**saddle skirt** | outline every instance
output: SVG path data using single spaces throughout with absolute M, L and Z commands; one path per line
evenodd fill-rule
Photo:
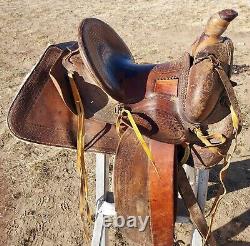
M 63 67 L 59 68 L 57 76 L 62 76 L 60 87 L 56 87 L 50 75 L 50 70 L 61 58 L 63 53 L 68 52 L 68 48 L 76 44 L 73 42 L 49 46 L 44 53 L 41 58 L 26 79 L 10 108 L 8 118 L 8 124 L 10 129 L 14 135 L 23 140 L 52 146 L 56 146 L 75 149 L 77 144 L 77 117 L 72 106 L 71 111 L 62 99 L 60 89 L 71 96 L 71 92 L 67 92 L 66 88 L 68 88 L 67 73 Z M 97 109 L 103 108 L 107 105 L 108 97 L 99 87 L 90 83 L 83 82 L 83 92 L 85 105 L 92 105 L 86 112 L 89 116 L 85 121 L 85 149 L 87 150 L 114 154 L 119 140 L 114 125 L 107 123 L 108 120 L 100 121 L 101 116 L 94 119 L 90 116 L 96 113 Z M 109 119 L 111 110 L 103 110 L 102 117 L 106 117 L 105 119 Z M 103 106 L 97 106 L 100 101 L 94 103 L 92 99 L 101 100 Z M 68 103 L 72 102 L 70 97 Z M 82 81 L 82 77 L 79 82 Z

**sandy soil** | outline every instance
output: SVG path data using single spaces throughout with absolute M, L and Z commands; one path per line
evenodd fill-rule
M 230 169 L 227 185 L 229 192 L 224 199 L 217 215 L 214 228 L 221 245 L 250 245 L 249 211 L 250 197 L 250 165 L 249 112 L 250 108 L 249 101 L 250 88 L 248 79 L 250 74 L 250 27 L 249 22 L 250 2 L 246 0 L 232 1 L 217 1 L 175 0 L 165 1 L 161 0 L 117 1 L 113 0 L 105 1 L 48 0 L 44 1 L 16 0 L 0 0 L 0 82 L 0 192 L 0 245 L 21 246 L 37 245 L 50 246 L 58 245 L 68 246 L 83 245 L 81 223 L 78 214 L 78 191 L 79 181 L 74 167 L 75 153 L 64 149 L 40 146 L 19 141 L 10 134 L 6 122 L 7 111 L 14 96 L 17 92 L 24 77 L 36 62 L 48 43 L 54 43 L 72 40 L 76 40 L 78 23 L 85 17 L 97 17 L 109 23 L 123 38 L 131 49 L 136 58 L 137 62 L 163 62 L 177 57 L 187 50 L 194 39 L 201 31 L 209 16 L 213 13 L 224 8 L 234 8 L 239 12 L 239 16 L 227 32 L 235 44 L 235 63 L 239 72 L 234 75 L 233 79 L 238 82 L 237 92 L 241 105 L 244 117 L 244 127 L 239 139 L 239 146 Z M 210 205 L 216 189 L 218 181 L 217 176 L 219 168 L 215 168 L 211 173 L 208 200 Z M 179 225 L 177 235 L 184 239 L 187 246 L 191 226 Z M 88 158 L 88 170 L 94 170 L 94 154 L 86 154 Z M 116 239 L 111 245 L 127 245 L 123 239 Z M 91 182 L 94 186 L 94 175 L 91 171 Z

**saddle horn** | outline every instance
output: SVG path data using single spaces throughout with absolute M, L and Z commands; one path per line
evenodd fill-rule
M 238 14 L 235 10 L 231 9 L 225 9 L 221 11 L 220 11 L 215 14 L 211 16 L 207 23 L 204 31 L 201 35 L 194 43 L 192 46 L 192 55 L 195 56 L 196 54 L 207 46 L 215 44 L 220 42 L 221 38 L 221 36 L 226 30 L 231 21 L 236 18 Z

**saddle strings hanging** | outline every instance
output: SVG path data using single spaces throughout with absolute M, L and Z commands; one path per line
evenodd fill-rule
M 120 109 L 118 117 L 116 123 L 116 129 L 119 136 L 122 134 L 120 134 L 120 130 L 121 124 L 122 116 L 127 116 L 128 119 L 137 138 L 140 143 L 150 162 L 153 166 L 155 171 L 159 177 L 160 179 L 160 175 L 154 161 L 154 159 L 151 151 L 144 139 L 139 129 L 136 124 L 134 119 L 130 111 L 123 108 L 121 109 Z
M 230 165 L 232 156 L 235 151 L 237 147 L 237 136 L 241 122 L 241 115 L 239 107 L 237 101 L 231 82 L 228 77 L 221 65 L 219 60 L 213 56 L 209 58 L 216 62 L 215 68 L 222 82 L 230 102 L 230 109 L 232 121 L 233 129 L 233 138 L 235 141 L 234 147 L 232 148 L 231 153 L 227 153 L 224 157 L 223 166 L 219 174 L 220 183 L 220 187 L 218 191 L 215 199 L 209 212 L 206 217 L 210 216 L 210 220 L 207 234 L 204 241 L 203 245 L 206 245 L 207 242 L 212 230 L 213 221 L 217 210 L 222 199 L 227 192 L 225 185 L 225 180 L 228 169 Z M 219 133 L 215 133 L 207 136 L 203 135 L 202 131 L 197 128 L 193 131 L 201 141 L 212 153 L 216 153 L 222 155 L 217 147 L 220 145 L 224 144 L 226 139 Z M 210 138 L 214 138 L 220 140 L 219 144 L 212 144 L 209 140 Z
M 227 153 L 224 157 L 223 167 L 222 168 L 219 174 L 220 184 L 221 184 L 211 208 L 209 212 L 206 216 L 206 217 L 210 216 L 209 230 L 205 239 L 204 244 L 205 245 L 211 233 L 213 223 L 216 212 L 222 199 L 225 195 L 227 192 L 225 185 L 225 180 L 227 173 L 227 171 L 230 165 L 233 153 L 234 153 L 237 147 L 237 138 L 239 130 L 239 128 L 241 124 L 241 115 L 240 111 L 235 94 L 230 81 L 227 75 L 221 66 L 222 65 L 220 65 L 215 68 L 219 75 L 224 86 L 230 102 L 230 109 L 233 127 L 234 135 L 234 140 L 235 142 L 233 147 L 231 151 L 231 153 Z
M 235 135 L 235 143 L 231 153 L 228 153 L 224 158 L 223 166 L 219 174 L 219 177 L 221 186 L 218 191 L 215 199 L 210 210 L 206 216 L 204 217 L 210 217 L 209 227 L 207 235 L 205 239 L 204 244 L 205 245 L 211 233 L 212 229 L 212 227 L 217 210 L 221 201 L 226 194 L 227 192 L 227 190 L 225 186 L 225 180 L 227 173 L 227 171 L 231 163 L 231 158 L 237 147 L 237 132 Z
M 84 109 L 82 101 L 75 81 L 73 75 L 74 77 L 73 73 L 68 73 L 68 75 L 73 96 L 75 103 L 77 114 L 78 129 L 77 132 L 77 170 L 80 176 L 81 183 L 80 188 L 80 203 L 79 208 L 82 221 L 84 221 L 84 217 L 86 214 L 87 218 L 87 220 L 91 225 L 92 221 L 91 215 L 92 215 L 88 200 L 89 195 L 88 192 L 88 184 L 87 175 L 84 156 L 84 137 L 85 133 L 84 122 Z M 87 228 L 83 227 L 84 233 L 88 242 L 90 241 L 90 237 L 89 232 L 85 229 Z M 86 208 L 86 212 L 85 214 L 85 210 Z

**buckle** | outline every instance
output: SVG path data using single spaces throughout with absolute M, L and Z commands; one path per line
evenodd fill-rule
M 222 67 L 221 63 L 219 59 L 214 56 L 216 55 L 210 54 L 209 53 L 208 60 L 209 58 L 212 63 L 213 63 L 213 67 L 215 68 L 219 68 L 222 69 Z
M 132 111 L 131 110 L 130 108 L 125 106 L 124 104 L 120 103 L 118 103 L 114 108 L 114 113 L 119 116 L 124 116 L 124 110 Z

